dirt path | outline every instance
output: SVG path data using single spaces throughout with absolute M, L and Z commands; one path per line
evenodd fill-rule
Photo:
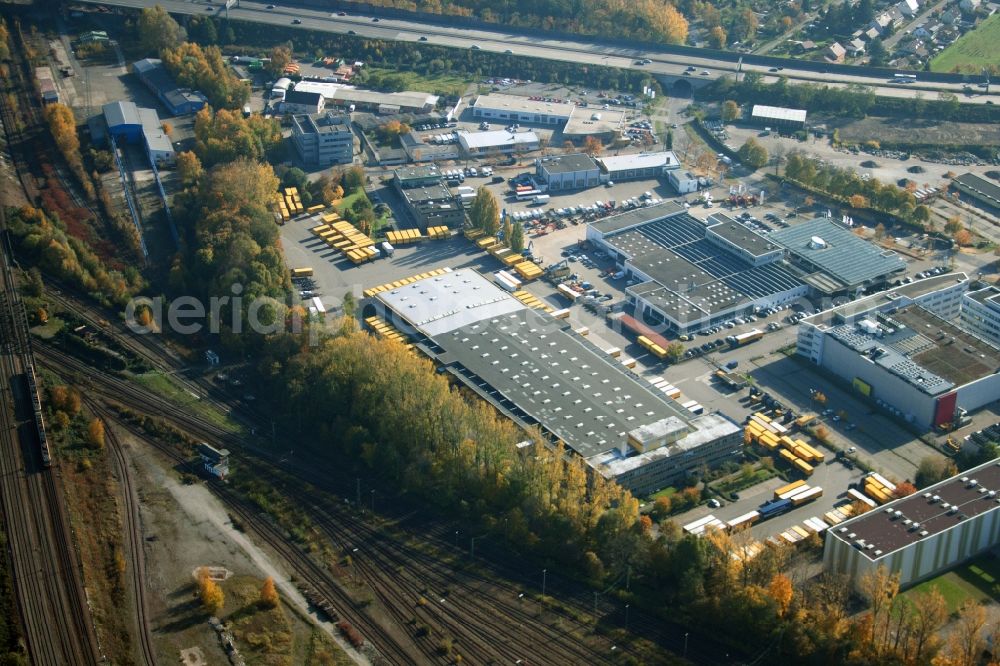
M 309 609 L 308 603 L 291 581 L 284 567 L 246 535 L 235 528 L 224 506 L 205 486 L 199 483 L 188 485 L 182 484 L 173 473 L 165 470 L 155 456 L 144 447 L 130 441 L 133 465 L 150 484 L 145 494 L 156 493 L 157 497 L 150 502 L 144 502 L 144 509 L 159 514 L 149 521 L 144 521 L 154 529 L 168 519 L 178 538 L 162 538 L 152 549 L 175 549 L 174 553 L 160 553 L 159 562 L 170 561 L 181 575 L 189 577 L 193 568 L 184 560 L 193 559 L 202 564 L 219 564 L 231 569 L 249 565 L 258 569 L 261 577 L 272 576 L 284 601 L 295 607 L 303 618 L 308 617 L 312 623 L 330 636 L 357 664 L 368 666 L 369 661 L 343 641 L 333 624 L 319 620 Z M 169 580 L 175 576 L 161 568 L 156 574 L 168 589 L 172 586 Z

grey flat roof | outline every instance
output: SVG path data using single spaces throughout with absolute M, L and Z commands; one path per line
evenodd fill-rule
M 322 134 L 335 132 L 350 131 L 350 120 L 345 116 L 330 112 L 317 115 L 302 114 L 294 115 L 292 119 L 301 132 L 308 134 Z
M 408 201 L 414 204 L 422 204 L 428 202 L 454 203 L 454 196 L 448 188 L 442 183 L 436 183 L 425 186 L 408 188 L 402 191 Z
M 994 205 L 1000 206 L 1000 187 L 986 179 L 971 173 L 966 173 L 956 178 L 951 182 L 959 189 L 971 195 L 988 200 Z
M 690 434 L 674 443 L 654 449 L 638 455 L 622 456 L 620 451 L 610 451 L 592 458 L 588 462 L 598 470 L 605 471 L 610 475 L 616 476 L 664 458 L 681 457 L 699 447 L 740 431 L 743 429 L 720 413 L 707 413 L 692 419 L 689 422 L 693 430 Z
M 959 526 L 965 521 L 1000 508 L 1000 461 L 991 461 L 924 489 L 913 495 L 891 502 L 829 530 L 828 534 L 844 542 L 860 546 L 860 550 L 868 559 L 875 561 L 921 540 Z M 895 511 L 901 512 L 897 518 Z
M 848 287 L 878 280 L 905 268 L 905 263 L 897 253 L 883 249 L 857 236 L 847 228 L 827 218 L 817 218 L 774 231 L 767 236 L 772 241 L 784 247 L 799 259 L 827 273 Z M 811 242 L 814 237 L 824 240 L 826 246 L 821 248 L 812 247 Z
M 682 205 L 672 201 L 667 201 L 657 205 L 640 208 L 610 216 L 600 221 L 592 223 L 590 226 L 601 234 L 608 234 L 686 211 Z
M 395 177 L 403 182 L 410 180 L 422 180 L 428 178 L 441 178 L 441 171 L 435 166 L 430 165 L 426 166 L 406 166 L 398 168 L 394 172 Z
M 983 289 L 967 293 L 968 297 L 976 301 L 985 305 L 1000 306 L 1000 288 L 994 286 L 990 286 Z
M 563 134 L 583 136 L 594 134 L 602 134 L 621 130 L 625 123 L 626 111 L 617 109 L 601 109 L 577 107 L 573 109 L 570 116 L 563 129 Z
M 484 108 L 499 111 L 555 116 L 568 119 L 576 107 L 575 104 L 546 102 L 541 100 L 532 100 L 527 97 L 499 94 L 485 94 L 477 97 L 473 106 L 477 108 Z
M 958 282 L 968 281 L 968 276 L 963 272 L 954 272 L 917 280 L 911 283 L 894 287 L 821 312 L 801 320 L 817 326 L 828 325 L 846 319 L 850 319 L 858 315 L 899 300 L 902 297 L 915 299 Z
M 803 109 L 795 109 L 791 108 L 762 105 L 753 105 L 751 112 L 751 116 L 755 118 L 780 120 L 805 123 L 807 115 L 807 111 Z
M 571 173 L 585 171 L 597 171 L 598 167 L 594 160 L 588 155 L 580 153 L 553 157 L 541 158 L 540 165 L 550 173 Z
M 761 235 L 723 214 L 715 214 L 708 217 L 710 223 L 709 230 L 725 240 L 757 257 L 774 251 L 780 248 Z
M 479 321 L 434 337 L 434 342 L 446 351 L 446 355 L 488 384 L 495 399 L 510 402 L 585 458 L 626 446 L 628 431 L 671 417 L 685 420 L 682 410 L 662 394 L 629 373 L 614 359 L 601 353 L 561 326 L 561 321 L 521 310 Z

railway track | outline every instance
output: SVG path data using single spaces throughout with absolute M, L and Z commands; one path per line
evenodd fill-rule
M 519 599 L 517 586 L 498 584 L 493 578 L 455 571 L 435 558 L 402 546 L 373 526 L 337 511 L 339 502 L 334 499 L 319 501 L 320 493 L 289 486 L 281 489 L 305 507 L 326 536 L 349 552 L 357 544 L 376 547 L 381 551 L 369 560 L 355 558 L 359 572 L 396 622 L 405 625 L 414 617 L 419 597 L 434 597 L 430 592 L 421 592 L 427 587 L 438 589 L 455 588 L 461 593 L 432 616 L 445 634 L 454 637 L 467 657 L 480 657 L 484 664 L 516 654 L 534 654 L 538 645 L 545 645 L 555 654 L 563 654 L 561 659 L 546 658 L 554 663 L 600 663 L 611 656 L 579 644 L 573 633 L 587 628 L 573 615 L 593 612 L 592 598 L 560 596 L 560 602 L 571 606 L 574 612 L 548 612 L 560 627 L 538 627 L 533 605 Z M 89 383 L 93 394 L 143 413 L 156 413 L 194 437 L 226 446 L 236 451 L 248 451 L 245 443 L 218 427 L 204 422 L 118 378 L 105 376 L 93 371 L 72 357 L 50 349 L 40 348 L 40 360 L 50 367 L 74 374 L 82 381 Z M 664 637 L 653 619 L 644 622 L 637 611 L 631 625 L 664 645 L 677 643 Z M 598 608 L 598 616 L 613 620 L 621 611 L 618 605 L 602 600 Z M 420 582 L 404 578 L 412 561 L 418 561 Z M 326 486 L 319 474 L 310 477 L 297 469 L 292 472 L 319 486 Z M 434 547 L 448 549 L 446 530 L 442 530 L 441 539 L 432 539 Z M 438 647 L 418 638 L 417 642 L 428 659 L 427 650 Z M 523 571 L 502 571 L 503 575 L 518 580 L 523 578 Z M 479 626 L 489 627 L 478 638 L 474 633 Z M 266 461 L 254 460 L 255 467 Z M 556 588 L 554 579 L 550 592 Z
M 6 379 L 2 393 L 3 450 L 0 454 L 4 479 L 2 486 L 3 506 L 10 533 L 10 546 L 16 590 L 30 657 L 35 664 L 97 664 L 97 641 L 56 474 L 42 465 L 25 375 L 33 362 L 23 306 L 16 290 L 6 248 L 2 247 L 0 270 L 3 342 L 0 367 Z M 0 225 L 6 225 L 0 210 Z
M 154 666 L 157 662 L 151 631 L 150 615 L 146 595 L 145 554 L 144 550 L 138 498 L 133 478 L 120 441 L 113 428 L 109 426 L 105 430 L 108 447 L 111 452 L 114 464 L 118 469 L 123 505 L 123 519 L 125 534 L 124 543 L 129 567 L 135 615 L 135 628 L 141 662 L 147 666 Z M 87 399 L 86 403 L 92 412 L 107 424 L 111 423 L 110 416 L 104 408 L 91 399 Z
M 252 443 L 140 389 L 122 379 L 94 371 L 73 357 L 58 351 L 39 346 L 39 361 L 53 369 L 74 374 L 79 380 L 89 384 L 93 393 L 141 413 L 156 414 L 190 435 L 254 457 L 254 464 L 271 464 L 320 488 L 348 497 L 354 496 L 354 479 L 340 479 L 322 470 L 304 469 L 269 453 L 252 447 Z M 440 573 L 435 576 L 452 582 L 464 576 L 470 579 L 460 587 L 469 596 L 486 596 L 483 586 L 490 586 L 492 597 L 503 602 L 487 606 L 494 616 L 497 610 L 528 621 L 532 626 L 537 619 L 519 616 L 519 587 L 510 583 L 499 583 L 498 579 L 521 582 L 528 589 L 536 588 L 539 582 L 534 576 L 524 576 L 523 562 L 509 554 L 498 553 L 494 548 L 490 563 L 498 575 L 487 577 L 464 573 L 460 575 L 438 561 Z M 348 545 L 367 542 L 379 543 L 390 537 L 374 527 L 355 524 L 354 533 L 341 517 L 316 512 L 324 508 L 334 511 L 338 500 L 319 502 L 319 493 L 313 494 L 291 485 L 284 492 L 294 495 L 335 543 L 345 543 L 345 534 L 354 534 Z M 563 632 L 570 637 L 574 626 L 582 626 L 572 618 L 579 615 L 592 615 L 595 609 L 592 591 L 579 589 L 575 584 L 561 584 L 557 577 L 549 575 L 549 594 L 558 596 L 560 604 L 570 610 L 560 614 L 558 625 L 570 628 Z M 679 653 L 683 650 L 686 628 L 665 623 L 660 619 L 633 608 L 629 622 L 629 629 L 657 644 Z M 454 547 L 450 535 L 454 532 L 446 526 L 427 530 L 425 525 L 405 527 L 441 551 Z M 687 655 L 699 663 L 721 663 L 725 653 L 722 648 L 705 641 L 693 641 Z M 624 624 L 623 605 L 603 595 L 597 605 L 597 614 L 606 622 Z M 379 561 L 395 572 L 400 558 L 420 559 L 423 567 L 435 562 L 435 558 L 407 550 Z M 412 609 L 412 592 L 401 593 L 404 599 L 382 592 L 386 597 Z M 384 577 L 387 573 L 374 565 L 370 571 L 363 560 L 359 566 L 369 576 Z M 553 640 L 550 631 L 536 634 L 533 626 L 526 632 L 547 644 Z M 395 621 L 409 621 L 413 612 L 403 618 L 394 616 Z M 624 646 L 618 646 L 616 652 L 628 651 Z M 489 623 L 497 624 L 496 617 L 490 616 Z M 577 664 L 585 654 L 577 654 Z M 587 662 L 602 654 L 589 656 Z

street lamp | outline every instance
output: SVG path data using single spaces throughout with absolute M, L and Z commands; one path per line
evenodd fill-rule
M 374 503 L 375 499 L 375 491 L 373 488 L 371 491 L 371 510 L 374 515 L 375 509 Z
M 628 631 L 629 615 L 629 604 L 625 604 L 625 629 L 626 633 Z
M 683 656 L 685 659 L 687 655 L 688 643 L 688 638 L 689 634 L 687 631 L 684 635 L 684 645 Z
M 544 598 L 546 591 L 547 573 L 547 569 L 543 569 L 543 577 L 542 594 Z

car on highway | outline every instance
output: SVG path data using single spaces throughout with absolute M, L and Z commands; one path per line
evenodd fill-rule
M 346 16 L 346 12 L 340 11 L 341 12 L 337 12 L 337 16 L 342 16 L 340 17 Z
M 380 18 L 376 17 L 372 19 L 372 22 L 380 22 Z
M 418 41 L 425 42 L 429 39 L 425 36 L 421 36 Z
M 473 50 L 479 50 L 480 48 L 478 45 L 474 44 L 470 47 Z
M 710 75 L 710 71 L 708 70 L 702 70 L 700 73 L 701 76 L 706 76 Z
M 293 19 L 291 23 L 297 25 L 301 24 L 303 22 L 299 19 Z
M 510 49 L 506 49 L 505 52 L 507 54 L 513 54 L 513 51 Z
M 270 9 L 274 9 L 276 5 L 270 4 L 265 8 Z

